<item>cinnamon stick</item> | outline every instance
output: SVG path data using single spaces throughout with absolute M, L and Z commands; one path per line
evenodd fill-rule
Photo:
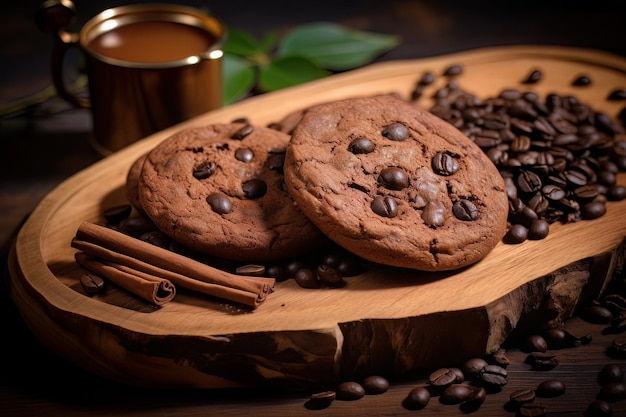
M 160 278 L 113 263 L 104 262 L 80 252 L 74 254 L 77 263 L 96 274 L 105 278 L 132 293 L 156 305 L 162 305 L 170 301 L 175 297 L 176 291 L 175 287 L 171 282 L 166 279 Z
M 229 273 L 176 253 L 106 227 L 89 222 L 85 222 L 80 225 L 72 242 L 72 246 L 91 254 L 109 260 L 152 275 L 168 279 L 176 285 L 255 307 L 264 301 L 269 293 L 274 291 L 275 280 L 271 278 L 241 276 Z M 99 247 L 105 250 L 95 254 Z

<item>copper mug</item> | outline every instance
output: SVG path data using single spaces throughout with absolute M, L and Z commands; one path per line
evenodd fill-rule
M 116 7 L 103 11 L 86 22 L 77 34 L 63 30 L 76 16 L 75 5 L 69 0 L 49 0 L 42 3 L 37 17 L 40 28 L 56 36 L 51 61 L 52 80 L 60 96 L 76 106 L 91 109 L 95 147 L 104 154 L 114 152 L 153 133 L 203 113 L 220 107 L 222 102 L 222 47 L 227 34 L 226 26 L 216 17 L 191 7 L 162 4 L 139 4 Z M 63 65 L 67 50 L 77 46 L 84 56 L 89 89 L 88 98 L 77 96 L 66 86 Z

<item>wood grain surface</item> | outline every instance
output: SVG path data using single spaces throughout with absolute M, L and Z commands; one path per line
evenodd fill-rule
M 400 374 L 422 367 L 431 367 L 493 352 L 518 325 L 546 306 L 551 304 L 555 322 L 567 320 L 581 303 L 600 293 L 615 267 L 626 232 L 626 201 L 609 203 L 607 214 L 600 219 L 553 226 L 547 239 L 515 245 L 499 244 L 485 259 L 471 267 L 450 273 L 427 273 L 372 265 L 365 274 L 350 279 L 344 288 L 319 290 L 301 289 L 293 280 L 281 283 L 263 305 L 253 311 L 189 293 L 179 293 L 173 301 L 157 309 L 120 292 L 104 297 L 86 297 L 79 288 L 80 269 L 75 263 L 70 241 L 83 221 L 98 219 L 104 209 L 126 202 L 124 184 L 129 167 L 134 160 L 178 129 L 246 117 L 260 126 L 280 119 L 287 113 L 320 102 L 346 97 L 395 92 L 407 97 L 424 70 L 439 74 L 451 64 L 461 64 L 465 70 L 458 80 L 461 87 L 482 97 L 493 96 L 506 87 L 517 87 L 532 69 L 539 68 L 546 74 L 543 81 L 528 88 L 542 95 L 550 93 L 570 94 L 613 116 L 620 110 L 620 103 L 606 101 L 607 93 L 616 86 L 626 86 L 626 60 L 600 52 L 576 49 L 524 46 L 479 50 L 421 60 L 382 63 L 294 88 L 249 99 L 164 130 L 110 156 L 63 182 L 42 200 L 21 229 L 9 258 L 9 283 L 11 294 L 31 331 L 53 351 L 81 367 L 102 376 L 131 385 L 164 388 L 223 388 L 267 384 L 290 388 L 333 383 L 344 378 L 378 372 Z M 571 81 L 580 74 L 589 74 L 595 82 L 588 88 L 571 87 Z M 618 182 L 626 184 L 625 174 L 620 174 Z

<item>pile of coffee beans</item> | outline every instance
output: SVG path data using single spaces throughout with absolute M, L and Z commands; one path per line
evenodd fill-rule
M 626 106 L 618 116 L 619 122 L 570 95 L 549 94 L 543 99 L 533 92 L 515 88 L 504 88 L 496 97 L 480 98 L 460 88 L 455 78 L 464 72 L 462 66 L 454 65 L 444 71 L 442 76 L 447 77 L 447 84 L 431 93 L 434 104 L 429 110 L 460 130 L 480 147 L 497 167 L 504 179 L 509 200 L 509 229 L 504 239 L 505 243 L 520 243 L 528 239 L 543 239 L 548 235 L 551 223 L 558 222 L 566 223 L 599 218 L 606 213 L 606 201 L 626 199 L 626 187 L 616 183 L 616 176 L 621 171 L 626 171 L 626 138 L 623 133 L 626 120 Z M 417 104 L 437 78 L 432 72 L 426 72 L 419 78 L 410 99 Z M 541 81 L 543 74 L 536 68 L 520 84 L 533 84 Z M 626 100 L 626 90 L 617 88 L 608 94 L 607 100 Z M 571 85 L 584 86 L 591 84 L 590 76 L 578 76 Z

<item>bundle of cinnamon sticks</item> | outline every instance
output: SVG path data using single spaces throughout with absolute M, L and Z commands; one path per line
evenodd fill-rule
M 75 256 L 77 263 L 94 273 L 155 304 L 161 305 L 174 298 L 177 286 L 226 300 L 250 306 L 255 308 L 265 301 L 267 296 L 274 291 L 275 280 L 273 278 L 244 276 L 230 273 L 133 237 L 104 226 L 89 222 L 83 222 L 79 227 L 70 245 L 80 251 Z

